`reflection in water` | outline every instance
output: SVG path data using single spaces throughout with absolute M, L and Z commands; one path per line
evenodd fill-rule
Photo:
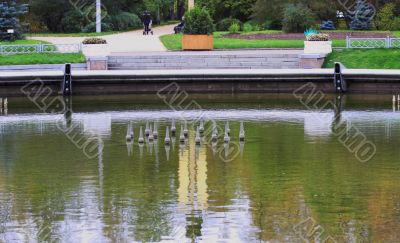
M 196 145 L 196 131 L 189 128 L 185 138 L 185 125 L 180 116 L 198 117 L 196 111 L 188 111 L 183 114 L 162 110 L 139 109 L 134 111 L 99 111 L 97 106 L 92 111 L 71 113 L 67 116 L 54 114 L 12 114 L 0 117 L 0 242 L 48 241 L 77 242 L 147 242 L 151 241 L 248 242 L 262 241 L 281 242 L 302 242 L 305 236 L 310 242 L 323 240 L 330 237 L 339 242 L 398 242 L 400 238 L 400 189 L 398 175 L 400 117 L 388 107 L 374 110 L 364 106 L 347 108 L 342 97 L 337 97 L 335 109 L 318 112 L 291 107 L 289 101 L 262 108 L 256 103 L 251 107 L 236 109 L 236 104 L 220 104 L 207 111 L 207 117 L 213 118 L 217 124 L 230 130 L 230 143 L 224 143 L 225 132 L 221 130 L 216 140 L 212 140 L 215 124 L 205 121 L 197 124 L 200 131 L 204 123 L 204 136 L 200 136 L 200 145 Z M 355 126 L 377 145 L 378 152 L 371 162 L 363 164 L 347 151 L 334 135 L 335 124 L 345 124 L 346 128 Z M 98 157 L 89 160 L 57 128 L 58 124 L 74 127 L 85 137 L 96 135 Z M 165 144 L 166 127 L 172 124 L 178 128 L 169 146 Z M 314 220 L 311 229 L 323 229 L 323 233 L 317 235 L 300 229 L 309 218 Z M 149 135 L 158 129 L 158 139 L 151 141 L 140 130 L 148 123 Z M 245 121 L 246 143 L 240 141 L 241 121 Z M 126 142 L 124 137 L 135 130 L 136 138 Z M 182 124 L 183 143 L 179 143 L 179 129 Z M 136 127 L 127 132 L 127 124 L 133 121 Z M 143 143 L 135 142 L 138 137 L 144 138 Z M 156 117 L 157 122 L 150 131 Z M 239 154 L 230 160 L 232 154 Z

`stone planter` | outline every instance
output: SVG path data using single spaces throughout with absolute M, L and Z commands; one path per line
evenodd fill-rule
M 109 55 L 110 53 L 109 47 L 108 44 L 86 44 L 88 45 L 83 45 L 83 54 L 87 57 L 105 57 Z
M 305 45 L 304 49 L 304 53 L 307 54 L 328 54 L 332 52 L 332 41 L 305 41 L 304 44 Z
M 184 50 L 199 50 L 197 51 L 206 50 L 212 50 L 213 48 L 213 35 L 183 35 L 182 44 L 183 51 Z

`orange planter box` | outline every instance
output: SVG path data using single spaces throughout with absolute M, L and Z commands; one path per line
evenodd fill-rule
M 184 50 L 212 50 L 213 48 L 213 35 L 183 35 L 182 42 L 183 51 Z

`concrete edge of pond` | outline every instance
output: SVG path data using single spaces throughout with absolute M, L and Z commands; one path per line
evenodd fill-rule
M 98 71 L 72 70 L 73 93 L 78 95 L 83 94 L 118 94 L 141 93 L 155 93 L 173 82 L 179 84 L 182 89 L 188 92 L 199 93 L 232 93 L 236 92 L 263 93 L 291 93 L 309 82 L 315 82 L 318 89 L 324 92 L 335 92 L 333 85 L 334 69 L 201 69 L 197 70 L 118 70 Z M 345 69 L 344 69 L 342 73 L 349 85 L 348 93 L 392 93 L 400 89 L 400 70 Z M 59 93 L 64 74 L 62 71 L 34 71 L 30 72 L 0 72 L 0 95 L 7 95 L 9 90 L 9 96 L 20 95 L 17 89 L 33 81 L 41 81 L 47 85 L 51 85 L 53 90 Z

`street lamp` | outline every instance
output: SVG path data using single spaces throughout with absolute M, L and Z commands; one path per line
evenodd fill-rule
M 96 32 L 99 33 L 102 31 L 101 28 L 101 0 L 96 0 Z
M 194 8 L 194 0 L 189 0 L 188 3 L 188 9 L 191 10 Z

